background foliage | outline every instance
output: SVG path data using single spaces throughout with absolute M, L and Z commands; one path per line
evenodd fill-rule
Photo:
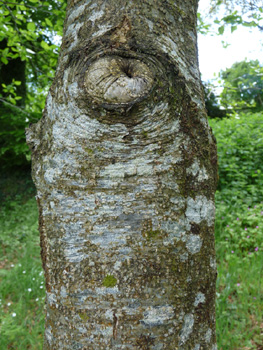
M 231 68 L 227 69 L 220 74 L 223 81 L 223 90 L 220 95 L 221 105 L 227 110 L 232 109 L 235 111 L 242 111 L 250 110 L 254 112 L 263 110 L 263 67 L 258 60 L 253 60 L 251 61 L 243 61 L 234 63 Z
M 54 75 L 59 50 L 55 39 L 62 35 L 66 4 L 66 0 L 51 0 L 47 1 L 33 0 L 24 0 L 22 1 L 0 1 L 0 128 L 1 132 L 0 147 L 0 161 L 3 167 L 10 167 L 20 165 L 28 165 L 30 158 L 29 152 L 25 142 L 24 130 L 29 123 L 35 122 L 40 118 L 45 102 L 45 97 Z
M 216 195 L 216 219 L 215 230 L 218 273 L 217 286 L 217 316 L 218 350 L 262 350 L 263 338 L 263 325 L 262 321 L 263 303 L 263 198 L 262 186 L 263 176 L 262 170 L 263 142 L 263 112 L 254 114 L 248 113 L 222 120 L 209 120 L 218 142 L 219 170 L 219 185 Z

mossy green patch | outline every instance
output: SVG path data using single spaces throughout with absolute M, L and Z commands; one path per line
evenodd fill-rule
M 147 239 L 155 239 L 161 236 L 161 234 L 160 230 L 149 230 L 144 233 L 144 234 Z
M 104 279 L 102 283 L 104 285 L 102 286 L 109 287 L 114 287 L 117 283 L 117 279 L 113 276 L 111 275 L 107 275 Z
M 94 154 L 94 150 L 89 148 L 85 148 L 85 150 L 89 155 L 93 155 Z
M 84 313 L 79 313 L 79 316 L 84 322 L 88 321 L 89 318 L 87 314 L 83 312 Z
M 145 130 L 142 131 L 142 136 L 143 138 L 147 138 L 148 136 L 148 132 Z

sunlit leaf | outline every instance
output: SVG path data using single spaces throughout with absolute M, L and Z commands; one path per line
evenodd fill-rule
M 4 64 L 8 64 L 8 61 L 6 57 L 2 56 L 1 59 L 1 60 Z
M 27 29 L 32 32 L 35 32 L 36 27 L 34 22 L 30 22 L 28 23 L 27 24 Z
M 41 44 L 40 44 L 43 49 L 48 51 L 50 48 L 48 44 L 44 41 L 41 41 Z
M 224 25 L 223 25 L 219 27 L 218 30 L 219 34 L 222 35 L 223 34 L 225 29 Z
M 232 25 L 231 28 L 231 33 L 233 33 L 236 29 L 237 31 L 237 26 L 236 25 Z
M 52 22 L 47 18 L 45 18 L 45 22 L 46 22 L 48 26 L 52 28 L 53 26 Z

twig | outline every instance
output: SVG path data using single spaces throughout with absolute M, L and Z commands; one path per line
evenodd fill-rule
M 9 102 L 4 99 L 0 98 L 0 101 L 4 102 L 3 103 L 8 105 L 16 109 L 25 114 L 29 117 L 31 117 L 31 115 L 27 112 L 25 111 L 21 108 L 17 106 L 16 106 Z

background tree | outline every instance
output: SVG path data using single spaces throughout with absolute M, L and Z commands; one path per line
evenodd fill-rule
M 252 0 L 254 1 L 246 0 L 211 0 L 211 4 L 210 13 L 215 15 L 223 11 L 224 15 L 216 18 L 214 23 L 219 24 L 219 33 L 222 35 L 226 26 L 231 26 L 231 32 L 235 31 L 239 25 L 247 27 L 255 27 L 262 31 L 263 29 L 263 5 L 261 0 Z
M 231 111 L 232 108 L 235 111 L 246 110 L 250 110 L 253 112 L 263 111 L 263 68 L 260 64 L 258 60 L 253 61 L 244 61 L 238 62 L 233 64 L 232 67 L 227 69 L 220 74 L 223 81 L 223 90 L 220 95 L 221 104 L 226 110 Z
M 204 82 L 203 83 L 205 98 L 205 105 L 207 112 L 208 116 L 211 118 L 222 118 L 226 117 L 226 110 L 221 107 L 223 106 L 220 106 L 219 96 L 216 96 L 216 93 L 213 91 L 215 90 L 214 86 L 208 83 Z
M 214 304 L 216 271 L 214 245 L 214 194 L 216 186 L 216 154 L 215 143 L 207 121 L 198 66 L 196 38 L 197 0 L 190 0 L 179 3 L 156 1 L 77 1 L 69 0 L 63 39 L 56 75 L 48 96 L 43 118 L 27 131 L 27 139 L 32 151 L 33 175 L 37 190 L 43 266 L 45 272 L 47 295 L 46 332 L 44 349 L 175 349 L 216 350 Z
M 30 164 L 29 163 L 30 156 L 25 141 L 24 129 L 29 123 L 39 119 L 43 108 L 47 89 L 52 80 L 57 60 L 58 50 L 58 46 L 54 44 L 54 37 L 57 35 L 62 35 L 62 27 L 66 3 L 64 0 L 52 1 L 27 0 L 23 1 L 0 1 L 0 115 L 0 132 L 1 140 L 0 145 L 1 149 L 0 154 L 1 165 L 6 167 Z

